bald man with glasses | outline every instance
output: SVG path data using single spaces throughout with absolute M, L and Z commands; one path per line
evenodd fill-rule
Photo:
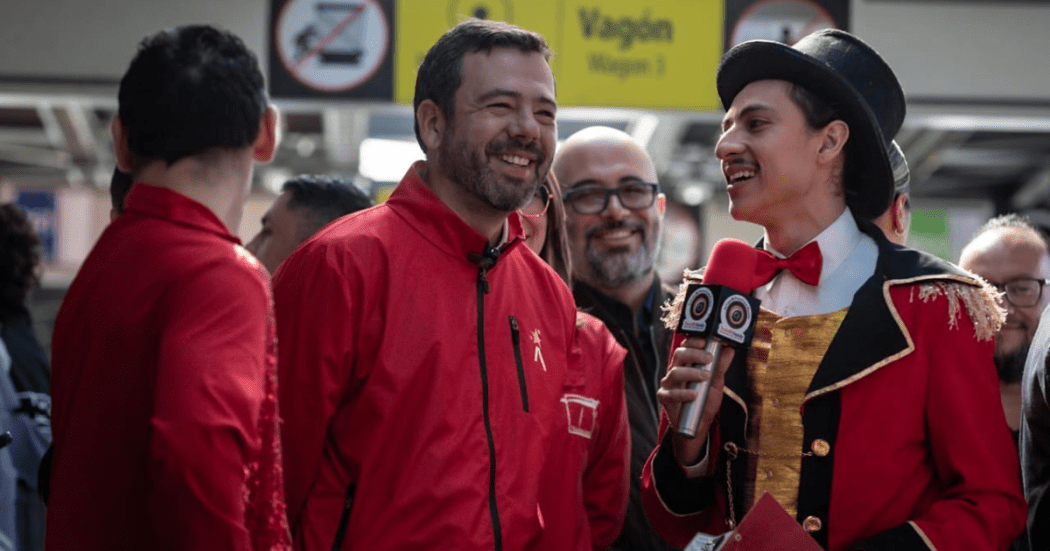
M 648 455 L 656 445 L 659 420 L 659 405 L 655 394 L 667 366 L 672 334 L 660 322 L 660 305 L 673 296 L 675 291 L 660 281 L 655 269 L 663 223 L 665 197 L 659 190 L 655 167 L 645 148 L 626 133 L 609 127 L 593 126 L 578 131 L 566 140 L 556 154 L 552 169 L 562 186 L 566 212 L 566 226 L 573 269 L 573 295 L 579 308 L 603 321 L 619 342 L 628 352 L 624 362 L 625 389 L 631 435 L 631 488 L 625 527 L 612 549 L 651 550 L 675 549 L 661 539 L 651 527 L 644 513 L 640 491 L 640 474 Z

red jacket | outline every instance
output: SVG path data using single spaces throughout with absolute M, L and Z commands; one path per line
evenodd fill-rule
M 289 517 L 297 549 L 551 549 L 542 544 L 554 536 L 558 549 L 588 549 L 591 542 L 548 533 L 545 527 L 578 510 L 578 488 L 546 483 L 547 457 L 570 437 L 563 397 L 576 388 L 568 362 L 575 337 L 575 309 L 566 285 L 521 242 L 520 222 L 511 216 L 506 246 L 484 256 L 488 242 L 441 202 L 419 177 L 413 166 L 385 204 L 341 218 L 303 245 L 282 264 L 274 278 L 280 349 L 281 407 L 284 418 L 285 470 Z
M 868 551 L 892 550 L 983 551 L 1005 550 L 1024 528 L 1026 508 L 1020 487 L 1017 452 L 1004 418 L 993 360 L 993 334 L 998 316 L 972 276 L 924 253 L 889 245 L 876 227 L 860 224 L 881 246 L 877 272 L 859 290 L 812 381 L 803 406 L 804 451 L 820 450 L 802 459 L 798 501 L 798 520 L 824 548 L 834 551 L 861 549 Z M 748 382 L 742 353 L 727 373 L 727 391 L 709 450 L 718 456 L 710 464 L 711 476 L 686 480 L 665 437 L 650 458 L 642 479 L 647 510 L 654 525 L 669 540 L 683 545 L 698 531 L 716 534 L 727 531 L 726 441 L 745 447 Z M 733 461 L 733 495 L 738 522 L 746 511 L 742 510 L 747 454 Z
M 554 441 L 548 457 L 548 470 L 541 480 L 545 487 L 574 487 L 577 493 L 573 508 L 562 506 L 563 514 L 548 519 L 546 530 L 548 544 L 541 549 L 578 549 L 590 542 L 594 550 L 605 549 L 614 543 L 622 531 L 629 496 L 630 452 L 630 438 L 625 401 L 623 361 L 626 353 L 603 323 L 594 316 L 580 312 L 577 319 L 577 344 L 573 351 L 570 367 L 570 382 L 562 399 L 569 437 Z M 548 497 L 564 499 L 553 492 L 547 492 Z
M 193 200 L 164 188 L 138 184 L 128 194 L 126 212 L 105 230 L 71 285 L 57 317 L 53 339 L 53 417 L 54 453 L 45 543 L 49 550 L 287 550 L 291 543 L 284 514 L 277 426 L 274 327 L 266 272 L 210 210 Z

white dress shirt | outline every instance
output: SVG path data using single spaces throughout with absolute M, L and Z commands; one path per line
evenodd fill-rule
M 878 256 L 878 249 L 874 240 L 860 231 L 848 207 L 839 217 L 812 240 L 817 242 L 823 258 L 819 284 L 815 287 L 798 280 L 789 270 L 782 270 L 767 284 L 755 290 L 754 294 L 761 302 L 763 307 L 783 317 L 791 317 L 824 314 L 840 310 L 850 305 L 856 292 L 874 274 Z M 779 258 L 786 258 L 783 254 L 771 248 L 767 237 L 764 241 L 765 249 Z

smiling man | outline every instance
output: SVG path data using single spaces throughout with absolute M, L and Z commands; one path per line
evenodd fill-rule
M 887 151 L 906 114 L 904 95 L 893 72 L 871 47 L 847 32 L 827 29 L 807 36 L 793 46 L 767 41 L 747 41 L 724 54 L 715 81 L 726 113 L 716 150 L 727 185 L 732 217 L 763 226 L 765 236 L 754 255 L 773 275 L 750 282 L 762 304 L 750 350 L 724 356 L 713 374 L 697 368 L 713 361 L 701 338 L 689 338 L 675 352 L 658 394 L 671 426 L 677 426 L 682 403 L 697 397 L 685 384 L 713 377 L 695 438 L 665 433 L 644 474 L 643 490 L 650 519 L 667 538 L 684 543 L 699 530 L 716 535 L 728 531 L 766 491 L 824 548 L 830 551 L 932 550 L 1004 550 L 1021 533 L 1026 509 L 1020 489 L 1017 460 L 995 388 L 992 339 L 1002 319 L 992 291 L 973 276 L 933 256 L 892 244 L 870 220 L 888 209 L 893 193 L 893 170 Z
M 675 293 L 661 283 L 655 270 L 664 211 L 664 196 L 659 191 L 654 165 L 645 148 L 626 133 L 609 127 L 595 126 L 578 131 L 565 141 L 555 157 L 552 169 L 565 189 L 566 226 L 574 270 L 573 293 L 579 308 L 602 320 L 628 352 L 624 362 L 625 387 L 632 441 L 631 468 L 631 495 L 624 531 L 613 548 L 638 550 L 671 549 L 654 531 L 645 517 L 640 494 L 640 475 L 648 454 L 655 446 L 660 414 L 655 392 L 667 364 L 672 334 L 660 322 L 659 307 Z
M 995 360 L 1000 382 L 1001 397 L 1009 426 L 1016 436 L 1021 422 L 1021 381 L 1027 355 L 1039 322 L 1041 312 L 1050 301 L 1050 293 L 1044 291 L 1045 282 L 1050 276 L 1050 251 L 1046 240 L 1038 228 L 1025 218 L 1015 214 L 1007 214 L 990 220 L 976 232 L 972 240 L 964 248 L 960 257 L 960 266 L 984 279 L 1001 293 L 1001 304 L 1006 310 L 1006 319 L 996 335 Z
M 583 507 L 576 488 L 545 484 L 542 473 L 551 449 L 563 449 L 571 435 L 567 414 L 574 377 L 568 369 L 576 318 L 572 298 L 561 278 L 523 244 L 521 223 L 513 212 L 530 200 L 547 174 L 555 145 L 557 104 L 547 45 L 541 36 L 506 23 L 471 20 L 452 28 L 430 49 L 419 68 L 415 93 L 416 135 L 428 158 L 413 165 L 385 204 L 344 217 L 325 228 L 286 259 L 274 276 L 278 331 L 288 513 L 297 549 L 430 549 L 489 550 L 592 549 L 587 526 L 563 522 Z

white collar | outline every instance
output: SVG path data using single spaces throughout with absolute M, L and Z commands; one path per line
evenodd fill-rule
M 822 283 L 830 274 L 834 273 L 854 249 L 862 238 L 862 234 L 850 210 L 847 206 L 837 219 L 809 242 L 817 241 L 823 259 L 820 280 Z M 767 236 L 763 241 L 764 248 L 779 258 L 787 257 L 773 248 Z

